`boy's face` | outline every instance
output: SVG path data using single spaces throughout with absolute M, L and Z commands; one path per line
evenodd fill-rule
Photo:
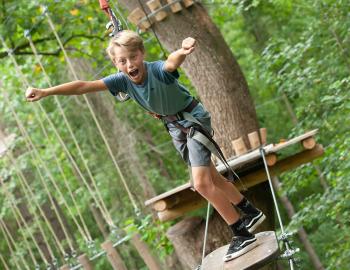
M 130 51 L 124 47 L 114 47 L 114 54 L 115 56 L 113 61 L 117 68 L 130 78 L 130 80 L 136 84 L 142 84 L 144 81 L 146 75 L 146 71 L 144 65 L 144 52 L 140 50 Z

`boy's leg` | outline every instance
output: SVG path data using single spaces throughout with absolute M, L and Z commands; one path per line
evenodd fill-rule
M 228 225 L 235 223 L 240 217 L 239 213 L 234 209 L 229 201 L 226 196 L 222 196 L 221 192 L 216 185 L 214 185 L 211 175 L 210 168 L 211 167 L 202 166 L 198 167 L 192 167 L 192 172 L 193 184 L 196 191 L 200 193 L 203 197 L 207 199 L 219 213 L 221 215 Z
M 245 253 L 254 248 L 257 244 L 255 236 L 250 233 L 247 229 L 242 221 L 238 212 L 232 206 L 230 202 L 220 189 L 214 185 L 213 180 L 211 175 L 211 171 L 210 167 L 204 166 L 198 167 L 192 167 L 192 174 L 194 187 L 202 196 L 208 200 L 224 219 L 234 233 L 235 237 L 233 238 L 227 253 L 224 258 L 224 261 L 228 261 L 233 259 Z
M 228 182 L 226 178 L 221 175 L 216 169 L 212 162 L 210 165 L 210 170 L 214 185 L 225 195 L 228 200 L 238 208 L 245 214 L 242 218 L 242 220 L 249 232 L 253 232 L 266 218 L 264 214 L 260 210 L 255 208 L 239 191 L 233 184 Z

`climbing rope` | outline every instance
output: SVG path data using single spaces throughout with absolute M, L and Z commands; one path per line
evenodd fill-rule
M 5 270 L 10 270 L 10 269 L 6 262 L 1 254 L 0 255 L 0 259 L 2 263 L 4 266 Z
M 135 213 L 139 215 L 140 211 L 132 194 L 128 186 L 119 166 L 116 161 L 110 146 L 103 131 L 99 122 L 86 95 L 83 95 L 84 100 L 86 103 L 94 121 L 105 144 L 109 154 L 114 164 L 121 179 L 125 189 L 134 208 Z M 75 80 L 79 80 L 77 75 L 70 60 L 58 34 L 53 23 L 49 14 L 48 10 L 46 8 L 45 14 L 46 16 L 51 29 L 55 36 L 64 55 L 69 68 L 75 79 Z M 100 196 L 97 187 L 96 187 L 95 187 L 98 195 Z M 88 170 L 88 174 L 92 176 L 90 170 Z M 92 183 L 96 186 L 96 183 Z M 84 163 L 86 162 L 83 159 Z
M 204 258 L 205 258 L 205 254 L 207 239 L 207 234 L 209 225 L 210 211 L 211 206 L 210 202 L 208 202 L 206 218 L 206 221 L 204 233 L 204 238 L 203 242 L 202 253 L 201 264 L 198 266 L 197 266 L 196 270 L 200 270 L 203 264 Z
M 53 129 L 56 136 L 68 155 L 68 156 L 74 165 L 75 169 L 76 169 L 83 180 L 85 184 L 89 189 L 90 192 L 93 196 L 94 192 L 91 189 L 89 184 L 88 184 L 73 158 L 69 152 L 66 146 L 57 131 L 57 130 L 52 122 L 48 116 L 45 110 L 40 103 L 38 103 L 41 110 L 48 121 L 50 125 Z M 20 69 L 15 59 L 11 53 L 6 46 L 6 45 L 2 37 L 0 36 L 1 42 L 2 40 L 3 45 L 7 50 L 13 62 L 17 72 L 21 77 L 23 81 L 23 83 L 25 87 L 30 87 L 29 83 Z M 106 218 L 107 223 L 111 226 L 115 227 L 112 222 L 110 216 L 105 216 Z M 102 213 L 104 213 L 103 209 L 103 204 L 102 204 L 97 200 L 95 200 L 96 204 L 100 207 Z M 36 110 L 36 107 L 34 107 L 34 111 L 38 120 L 40 120 L 40 118 Z M 52 185 L 56 185 L 54 180 Z M 88 241 L 92 242 L 91 237 Z M 96 186 L 95 184 L 95 188 L 97 188 Z M 70 209 L 69 206 L 68 209 Z M 42 124 L 41 127 L 43 126 Z
M 46 118 L 54 132 L 60 144 L 73 165 L 74 168 L 78 173 L 84 184 L 87 188 L 101 212 L 108 225 L 112 227 L 115 227 L 112 220 L 111 216 L 109 214 L 101 196 L 98 197 L 93 194 L 98 193 L 97 185 L 95 183 L 94 187 L 97 191 L 93 191 L 90 186 L 80 169 L 75 160 L 72 156 L 66 145 L 52 122 L 49 117 L 45 114 Z M 73 132 L 59 100 L 55 95 L 54 97 L 55 101 L 58 106 L 61 115 L 75 145 L 82 160 L 85 161 L 85 157 L 83 156 L 81 148 L 74 133 Z M 44 76 L 50 88 L 52 85 L 46 71 L 41 62 L 36 49 L 30 37 L 29 33 L 25 33 L 28 39 L 33 52 L 44 74 Z M 90 176 L 92 183 L 96 182 L 86 162 L 83 162 L 88 172 L 90 172 Z M 85 231 L 89 234 L 86 227 Z M 87 237 L 91 240 L 91 236 Z M 39 104 L 40 107 L 40 101 Z
M 0 227 L 4 236 L 6 242 L 9 248 L 11 255 L 12 258 L 15 264 L 19 270 L 22 269 L 19 265 L 19 263 L 17 260 L 18 255 L 17 255 L 14 251 L 15 248 L 18 252 L 18 249 L 15 241 L 11 235 L 11 234 L 7 228 L 5 222 L 0 217 Z M 19 256 L 23 264 L 27 270 L 31 270 L 30 269 L 27 264 L 23 257 L 23 254 L 19 253 Z M 14 249 L 12 247 L 13 244 Z
M 152 31 L 156 39 L 161 50 L 163 54 L 164 58 L 167 58 L 167 54 L 161 43 L 155 30 L 154 30 L 152 22 L 147 14 L 146 10 L 145 9 L 145 8 L 140 0 L 138 0 L 139 5 L 143 11 L 146 16 L 146 18 L 150 25 Z
M 82 215 L 69 184 L 67 179 L 59 162 L 56 155 L 55 156 L 56 163 L 63 177 L 64 183 L 69 193 L 69 195 L 78 214 L 80 221 L 83 226 L 83 230 L 77 221 L 76 223 L 80 232 L 87 243 L 91 243 L 93 240 Z M 44 77 L 50 87 L 52 87 L 50 80 L 43 66 L 35 46 L 31 38 L 30 33 L 26 31 L 25 34 L 28 40 L 33 53 L 37 62 L 43 71 Z M 57 136 L 58 140 L 63 147 L 69 152 L 67 148 L 64 147 L 65 145 L 55 126 L 50 119 L 47 114 L 44 108 L 40 104 L 40 107 L 44 114 L 50 126 L 54 131 L 55 135 Z M 71 127 L 63 110 L 60 102 L 58 98 L 54 96 L 55 101 L 58 106 L 61 115 L 67 128 L 71 131 Z M 45 129 L 41 121 L 39 121 L 46 138 L 48 139 L 48 135 L 46 134 Z M 72 139 L 77 141 L 73 133 Z
M 28 233 L 33 242 L 34 242 L 35 246 L 38 250 L 40 256 L 43 261 L 48 265 L 49 265 L 47 260 L 45 256 L 39 246 L 29 227 L 29 226 L 16 204 L 16 200 L 13 197 L 8 190 L 4 182 L 0 177 L 0 183 L 3 188 L 4 193 L 7 200 L 10 201 L 11 208 L 13 215 L 14 216 L 18 227 L 22 228 L 21 222 Z M 29 253 L 34 265 L 38 267 L 38 262 L 37 262 L 33 253 L 31 250 L 29 243 L 23 231 L 23 228 L 22 230 L 20 229 L 23 239 Z M 47 245 L 51 257 L 53 260 L 54 256 L 53 253 L 49 245 Z M 21 221 L 19 220 L 20 217 Z
M 42 159 L 37 149 L 34 145 L 32 141 L 15 111 L 9 101 L 6 93 L 4 93 L 5 101 L 9 107 L 11 111 L 12 115 L 13 115 L 22 135 L 25 140 L 28 150 L 32 156 L 33 160 L 38 160 L 40 164 L 44 167 L 44 169 L 48 176 L 51 182 L 54 182 L 54 180 L 44 161 Z M 50 202 L 56 215 L 64 234 L 66 238 L 72 254 L 74 254 L 73 244 L 70 238 L 61 216 L 58 211 L 57 206 L 50 191 L 42 174 L 40 169 L 36 166 L 35 166 L 39 174 L 39 178 L 44 189 L 48 196 Z M 33 149 L 34 153 L 31 151 Z
M 65 251 L 54 231 L 54 229 L 46 216 L 35 195 L 28 183 L 29 183 L 19 167 L 15 159 L 10 151 L 9 151 L 5 153 L 9 159 L 14 166 L 18 179 L 19 177 L 21 187 L 24 192 L 26 198 L 28 202 L 33 202 L 38 209 L 42 217 L 47 225 L 49 229 L 51 234 L 52 234 L 57 245 L 62 255 L 65 255 Z M 37 223 L 39 228 L 43 235 L 45 242 L 48 243 L 48 241 L 39 221 L 39 218 L 36 211 L 33 211 L 34 217 L 34 219 Z M 5 142 L 3 139 L 3 144 L 7 147 Z M 28 194 L 29 191 L 29 196 Z
M 51 182 L 55 188 L 58 192 L 61 198 L 63 203 L 67 209 L 79 231 L 85 240 L 89 245 L 93 242 L 92 241 L 90 234 L 87 229 L 85 222 L 83 221 L 83 224 L 85 224 L 85 231 L 82 229 L 79 223 L 72 212 L 60 189 L 56 183 L 51 176 L 50 178 Z M 18 74 L 20 74 L 23 81 L 23 83 L 25 87 L 29 87 L 29 83 L 21 71 L 16 61 L 10 52 L 9 55 L 11 58 Z M 41 105 L 39 102 L 39 107 L 44 115 L 48 121 L 51 127 L 56 131 L 56 135 L 58 134 L 56 129 L 55 127 L 48 116 L 45 110 Z M 43 124 L 35 107 L 34 108 L 34 112 L 35 110 L 36 117 L 39 122 L 42 129 L 47 139 L 49 140 L 48 136 L 46 132 Z M 75 203 L 77 210 L 78 208 L 73 195 L 69 187 L 68 181 L 64 175 L 64 173 L 63 177 L 65 185 L 68 189 L 71 196 L 71 197 Z M 54 156 L 56 160 L 57 165 L 61 172 L 63 173 L 63 170 L 61 166 L 59 160 L 58 162 L 57 157 L 54 153 Z M 8 49 L 4 43 L 2 37 L 0 37 L 2 41 L 5 48 Z M 83 220 L 81 214 L 80 213 L 81 220 Z M 62 138 L 60 141 L 62 142 Z
M 281 239 L 284 242 L 286 250 L 286 253 L 283 255 L 288 259 L 290 267 L 291 270 L 294 270 L 294 266 L 295 262 L 293 256 L 297 251 L 298 250 L 292 250 L 288 241 L 288 236 L 289 238 L 290 234 L 286 234 L 284 228 L 279 210 L 278 204 L 276 198 L 275 193 L 272 182 L 269 170 L 268 165 L 266 161 L 264 148 L 260 146 L 260 153 L 262 157 L 264 165 L 265 170 L 267 175 L 270 188 L 273 200 L 279 223 L 281 231 L 282 232 Z M 260 136 L 259 134 L 260 144 L 262 145 Z

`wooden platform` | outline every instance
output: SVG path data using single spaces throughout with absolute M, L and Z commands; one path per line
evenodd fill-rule
M 324 151 L 322 145 L 317 145 L 314 137 L 317 133 L 316 129 L 279 144 L 271 144 L 264 146 L 264 150 L 268 159 L 271 176 L 275 176 L 309 162 L 321 156 Z M 159 219 L 162 221 L 172 220 L 188 212 L 202 207 L 207 201 L 192 189 L 191 183 L 188 182 L 167 192 L 159 195 L 145 202 L 146 206 L 151 205 L 157 212 Z M 234 157 L 228 160 L 229 164 L 240 177 L 245 187 L 248 188 L 260 183 L 266 181 L 267 177 L 262 161 L 259 149 L 257 149 L 237 157 Z M 301 150 L 279 160 L 278 156 L 281 151 L 296 144 L 302 144 Z M 225 173 L 226 169 L 221 163 L 216 167 L 220 173 Z M 235 184 L 239 190 L 244 189 L 242 185 L 239 181 Z
M 214 251 L 205 257 L 203 261 L 201 270 L 248 270 L 259 269 L 273 260 L 279 255 L 279 248 L 277 240 L 274 231 L 268 231 L 256 234 L 258 245 L 257 247 L 237 258 L 228 262 L 223 262 L 223 259 L 228 249 L 229 245 L 224 246 Z

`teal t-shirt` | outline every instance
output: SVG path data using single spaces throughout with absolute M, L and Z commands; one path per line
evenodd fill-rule
M 147 69 L 147 77 L 144 83 L 141 85 L 134 84 L 128 77 L 121 72 L 108 76 L 102 79 L 108 88 L 112 95 L 116 96 L 120 92 L 126 93 L 134 100 L 146 110 L 162 115 L 173 115 L 185 109 L 191 102 L 193 98 L 187 89 L 178 82 L 179 75 L 178 70 L 170 73 L 164 70 L 164 61 L 157 61 L 155 62 L 144 62 Z M 209 131 L 211 131 L 211 127 L 210 114 L 200 102 L 190 113 Z M 192 125 L 192 123 L 186 120 L 177 121 L 183 126 L 188 127 Z
M 193 98 L 187 89 L 178 82 L 179 75 L 178 71 L 171 72 L 171 73 L 164 70 L 164 61 L 158 61 L 154 62 L 144 62 L 147 72 L 147 76 L 144 83 L 141 86 L 134 83 L 125 75 L 121 72 L 103 78 L 103 82 L 105 83 L 112 95 L 116 96 L 120 92 L 126 93 L 134 100 L 146 110 L 152 112 L 162 115 L 173 115 L 185 109 L 191 102 Z

